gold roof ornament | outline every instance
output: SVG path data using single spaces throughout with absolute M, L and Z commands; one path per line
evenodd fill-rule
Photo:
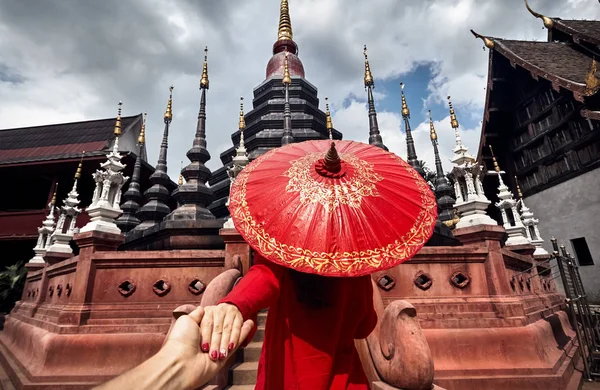
M 118 114 L 116 120 L 113 134 L 118 137 L 119 136 L 121 135 L 121 127 L 122 127 L 121 123 L 121 119 L 122 103 L 123 102 L 119 101 L 118 106 Z
M 517 176 L 514 176 L 515 181 L 517 190 L 518 198 L 521 199 L 523 198 L 522 192 L 518 181 Z
M 452 209 L 452 219 L 445 221 L 443 221 L 444 224 L 449 227 L 452 228 L 459 222 L 460 222 L 460 217 L 458 216 L 458 212 L 456 209 Z
M 76 180 L 80 179 L 82 171 L 82 163 L 85 155 L 85 151 L 83 151 L 82 154 L 78 167 L 75 174 L 74 179 Z
M 554 23 L 553 19 L 551 18 L 538 13 L 532 10 L 529 5 L 527 0 L 524 0 L 527 9 L 531 14 L 537 18 L 540 18 L 543 22 L 545 28 L 550 29 L 553 27 Z
M 410 111 L 407 104 L 405 97 L 404 90 L 405 84 L 402 82 L 400 82 L 401 89 L 401 93 L 402 107 L 401 112 L 403 117 L 410 118 Z
M 200 81 L 200 88 L 203 89 L 209 89 L 209 82 L 207 64 L 207 55 L 208 49 L 206 45 L 204 51 L 205 52 L 203 64 L 203 69 Z
M 493 149 L 491 145 L 489 145 L 490 153 L 491 151 L 493 161 L 494 169 L 498 174 L 499 172 L 500 174 L 501 170 L 498 163 L 493 151 Z
M 600 79 L 598 78 L 598 74 L 597 63 L 595 57 L 593 57 L 591 65 L 587 73 L 586 78 L 586 95 L 589 96 L 594 95 L 600 88 Z
M 174 86 L 170 86 L 169 88 L 170 94 L 166 110 L 164 116 L 164 120 L 170 122 L 172 119 L 172 92 L 174 88 Z
M 371 86 L 369 87 L 374 87 L 374 81 L 370 68 L 367 52 L 367 47 L 365 44 L 363 52 L 365 59 L 365 67 L 364 82 L 365 88 Z
M 239 130 L 241 130 L 245 129 L 246 125 L 245 124 L 244 112 L 243 101 L 243 97 L 244 96 L 240 97 L 240 109 L 239 126 Z
M 293 40 L 293 35 L 288 2 L 287 0 L 281 0 L 280 13 L 280 17 L 278 31 L 278 40 Z
M 53 195 L 51 202 L 51 204 L 53 207 L 56 203 L 57 193 L 58 182 L 57 184 L 56 182 L 55 187 Z
M 329 139 L 333 141 L 333 133 L 332 135 L 333 125 L 329 107 L 328 98 L 328 97 L 325 98 L 326 104 L 326 128 L 328 131 Z
M 183 176 L 181 170 L 182 172 L 183 166 L 183 161 L 181 161 L 180 166 L 180 173 L 178 181 L 178 185 L 181 186 L 185 183 L 184 182 Z
M 288 57 L 288 53 L 287 50 L 285 54 L 284 65 L 284 73 L 282 83 L 285 85 L 290 85 L 292 81 L 289 70 Z
M 144 112 L 143 117 L 143 121 L 142 126 L 138 139 L 138 143 L 140 144 L 144 144 L 145 142 L 145 134 L 146 118 L 147 114 L 148 113 Z
M 495 45 L 495 43 L 493 39 L 482 35 L 477 33 L 473 30 L 471 28 L 471 32 L 475 37 L 476 38 L 482 39 L 485 45 L 488 49 L 493 49 Z
M 456 130 L 457 128 L 458 130 L 459 125 L 453 106 L 451 101 L 451 97 L 449 94 L 447 97 L 449 103 L 450 117 L 451 123 L 451 127 Z
M 437 140 L 437 134 L 435 130 L 434 125 L 432 118 L 431 110 L 429 108 L 428 112 L 429 111 L 430 129 L 430 139 L 433 141 Z

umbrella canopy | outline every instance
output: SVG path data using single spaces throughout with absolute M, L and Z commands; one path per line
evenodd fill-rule
M 380 148 L 353 141 L 339 141 L 319 140 L 291 144 L 269 151 L 252 162 L 237 176 L 231 188 L 229 208 L 236 228 L 248 243 L 268 260 L 298 271 L 329 276 L 361 276 L 392 267 L 412 257 L 432 235 L 437 216 L 437 203 L 428 185 L 414 169 L 399 157 Z

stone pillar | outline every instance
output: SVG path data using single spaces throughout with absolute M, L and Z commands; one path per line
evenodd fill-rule
M 235 228 L 222 228 L 219 233 L 225 243 L 225 270 L 233 268 L 239 269 L 242 273 L 242 275 L 245 275 L 251 265 L 251 247 L 247 244 L 239 233 Z

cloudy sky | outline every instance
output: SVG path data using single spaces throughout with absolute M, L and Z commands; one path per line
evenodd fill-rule
M 207 107 L 207 139 L 212 158 L 208 165 L 212 170 L 220 166 L 219 154 L 232 144 L 230 135 L 237 128 L 239 95 L 251 102 L 253 89 L 264 80 L 266 67 L 277 32 L 279 0 L 0 0 L 0 128 L 6 128 L 103 118 L 114 116 L 117 102 L 123 100 L 124 116 L 148 111 L 148 149 L 150 163 L 156 163 L 169 85 L 174 84 L 174 117 L 169 143 L 169 174 L 175 178 L 193 139 L 199 100 L 198 80 L 201 73 L 204 46 L 208 45 L 210 86 Z M 405 158 L 404 132 L 401 128 L 399 81 L 405 82 L 419 157 L 433 167 L 433 154 L 428 135 L 427 108 L 432 109 L 444 164 L 448 169 L 454 137 L 449 121 L 445 96 L 451 94 L 456 107 L 463 139 L 474 154 L 478 144 L 485 93 L 488 51 L 469 32 L 470 27 L 482 34 L 513 39 L 545 40 L 547 33 L 540 21 L 529 14 L 520 0 L 289 0 L 294 36 L 309 81 L 318 87 L 322 109 L 326 95 L 332 104 L 334 125 L 347 139 L 368 140 L 366 96 L 362 83 L 364 65 L 361 47 L 368 44 L 370 64 L 375 78 L 379 121 L 385 144 L 394 152 Z M 594 0 L 530 0 L 532 8 L 543 14 L 568 19 L 600 19 L 600 4 Z

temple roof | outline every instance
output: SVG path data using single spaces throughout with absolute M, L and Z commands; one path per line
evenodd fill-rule
M 80 156 L 82 151 L 86 151 L 87 156 L 104 154 L 112 144 L 114 137 L 113 132 L 116 118 L 105 119 L 77 122 L 0 130 L 0 165 L 25 162 L 55 160 Z M 142 114 L 121 118 L 122 128 L 122 137 L 133 136 L 137 139 L 142 125 Z
M 600 42 L 600 22 L 593 20 L 563 20 L 556 18 L 552 18 L 554 22 L 553 28 L 559 30 L 572 36 L 575 41 L 582 40 L 598 45 Z

